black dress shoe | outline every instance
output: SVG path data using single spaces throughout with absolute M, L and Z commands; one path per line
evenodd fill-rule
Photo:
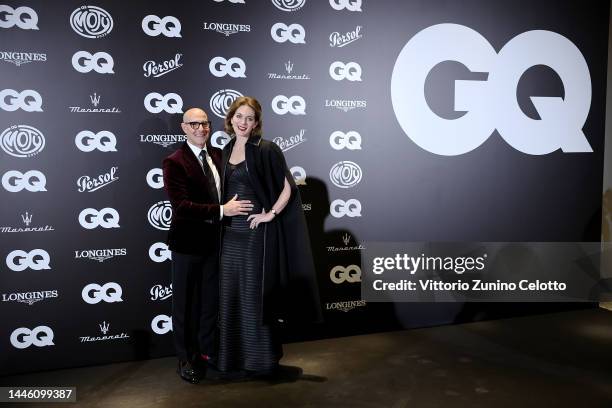
M 200 379 L 200 373 L 189 361 L 179 360 L 177 370 L 177 372 L 182 379 L 192 384 L 198 383 Z

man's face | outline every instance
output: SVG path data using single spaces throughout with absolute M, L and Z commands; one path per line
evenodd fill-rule
M 203 148 L 207 142 L 210 132 L 210 127 L 201 124 L 207 122 L 208 118 L 205 112 L 199 109 L 191 109 L 185 113 L 183 122 L 181 126 L 189 142 L 194 145 Z M 197 129 L 193 129 L 193 125 L 197 126 Z M 200 125 L 195 125 L 195 123 L 200 123 Z

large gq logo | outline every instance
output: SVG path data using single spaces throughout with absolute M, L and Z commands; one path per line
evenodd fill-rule
M 9 155 L 20 158 L 30 157 L 38 154 L 45 148 L 45 139 L 43 134 L 37 129 L 31 126 L 23 125 L 18 125 L 16 126 L 12 126 L 4 130 L 0 136 L 0 147 Z
M 245 78 L 246 76 L 245 72 L 246 66 L 244 62 L 241 58 L 235 57 L 228 59 L 218 56 L 211 59 L 209 66 L 210 71 L 214 76 L 218 77 L 222 77 L 228 75 L 233 78 Z
M 152 320 L 151 325 L 151 329 L 157 334 L 162 335 L 172 331 L 173 327 L 172 326 L 172 321 L 170 317 L 166 315 L 162 314 L 157 316 Z
M 97 149 L 98 150 L 104 152 L 112 152 L 116 151 L 116 138 L 114 134 L 108 131 L 101 131 L 97 133 L 87 130 L 85 130 L 78 133 L 75 138 L 75 145 L 80 151 L 87 152 L 91 152 Z
M 572 42 L 557 33 L 541 30 L 528 31 L 513 38 L 497 53 L 488 41 L 477 32 L 465 26 L 454 24 L 439 24 L 420 31 L 401 50 L 394 67 L 391 82 L 391 95 L 394 112 L 400 125 L 409 138 L 422 148 L 435 154 L 450 156 L 464 154 L 480 146 L 495 130 L 514 148 L 524 153 L 535 155 L 548 154 L 560 148 L 564 152 L 593 152 L 582 130 L 590 109 L 591 97 L 591 84 L 589 71 L 584 57 Z M 432 68 L 444 61 L 462 62 L 471 72 L 488 72 L 487 81 L 455 80 L 455 110 L 467 112 L 458 119 L 447 120 L 438 116 L 428 107 L 424 91 L 425 81 Z M 516 91 L 520 79 L 524 72 L 535 65 L 546 65 L 558 74 L 564 86 L 565 98 L 532 96 L 531 99 L 541 120 L 531 119 L 523 113 L 517 102 Z
M 341 161 L 332 166 L 329 175 L 330 179 L 334 185 L 340 188 L 351 188 L 356 186 L 362 179 L 362 170 L 357 164 L 351 161 Z
M 346 133 L 339 131 L 334 131 L 330 136 L 329 141 L 332 148 L 336 150 L 341 150 L 345 148 L 349 150 L 361 150 L 361 144 L 362 140 L 361 136 L 358 132 L 354 131 L 350 131 Z
M 350 265 L 346 267 L 340 266 L 336 266 L 330 270 L 330 278 L 332 282 L 336 284 L 340 284 L 344 282 L 355 283 L 361 282 L 361 268 L 357 265 Z
M 162 18 L 155 15 L 147 15 L 142 21 L 142 30 L 149 36 L 158 36 L 162 34 L 167 37 L 181 37 L 180 30 L 181 32 L 181 25 L 178 19 L 172 16 L 166 16 Z
M 304 168 L 299 166 L 295 166 L 290 169 L 290 172 L 293 178 L 296 185 L 307 185 L 306 180 L 307 176 L 306 172 Z
M 144 106 L 146 109 L 148 111 L 156 114 L 164 111 L 171 114 L 182 113 L 183 104 L 183 100 L 178 94 L 174 93 L 169 93 L 165 95 L 162 95 L 156 92 L 151 93 L 147 94 L 144 100 Z
M 279 22 L 274 24 L 271 28 L 271 36 L 273 40 L 279 43 L 283 43 L 288 41 L 294 44 L 305 44 L 305 31 L 304 27 L 299 24 L 295 23 L 288 26 L 281 22 Z
M 340 81 L 345 79 L 349 81 L 362 81 L 361 77 L 362 73 L 361 67 L 358 63 L 354 62 L 349 62 L 345 64 L 339 61 L 335 61 L 330 65 L 329 72 L 331 78 L 337 81 Z
M 331 203 L 330 208 L 330 214 L 335 218 L 341 218 L 345 216 L 352 218 L 355 217 L 361 217 L 362 206 L 359 200 L 355 199 L 350 199 L 345 201 L 340 199 L 336 199 Z
M 21 109 L 28 112 L 42 112 L 42 97 L 37 91 L 31 90 L 25 90 L 21 92 L 18 92 L 12 89 L 5 89 L 0 92 L 0 108 L 6 111 L 12 112 Z
M 23 327 L 17 329 L 12 332 L 10 337 L 10 341 L 13 346 L 18 349 L 24 349 L 33 345 L 39 347 L 50 346 L 54 345 L 53 340 L 54 334 L 51 328 L 47 326 L 38 326 L 31 330 L 27 328 Z
M 231 105 L 236 98 L 243 96 L 240 92 L 234 90 L 228 89 L 218 90 L 215 94 L 213 94 L 210 100 L 210 105 L 211 109 L 215 115 L 221 118 L 225 118 L 225 116 Z
M 105 52 L 97 52 L 93 54 L 86 51 L 77 51 L 72 58 L 72 65 L 75 70 L 81 73 L 88 73 L 93 70 L 98 73 L 105 74 L 114 74 L 113 68 L 114 66 L 114 61 L 111 55 Z
M 149 223 L 155 228 L 161 230 L 169 230 L 172 217 L 172 209 L 170 201 L 160 201 L 155 204 L 151 206 L 147 214 Z
M 230 137 L 226 132 L 222 131 L 217 131 L 212 134 L 211 139 L 211 144 L 215 147 L 222 149 L 223 149 L 225 145 L 229 142 L 230 138 Z
M 15 250 L 9 253 L 6 258 L 6 263 L 9 268 L 14 271 L 19 272 L 23 271 L 29 268 L 33 270 L 38 270 L 51 269 L 50 264 L 50 256 L 45 250 L 39 249 L 35 249 L 28 252 L 21 250 Z
M 10 170 L 5 173 L 2 178 L 2 184 L 5 189 L 10 192 L 19 192 L 25 189 L 26 191 L 35 192 L 39 192 L 46 191 L 46 178 L 44 174 L 37 170 L 31 170 L 24 173 L 14 170 Z
M 362 0 L 329 0 L 330 6 L 335 10 L 339 11 L 345 9 L 349 11 L 357 11 L 361 12 Z
M 307 0 L 272 0 L 273 5 L 279 9 L 283 11 L 291 12 L 296 11 L 300 9 L 305 5 L 306 1 Z
M 82 297 L 85 302 L 89 304 L 96 304 L 102 301 L 109 303 L 122 302 L 122 289 L 120 285 L 114 282 L 109 282 L 101 286 L 95 283 L 87 284 L 82 290 Z
M 78 219 L 81 226 L 86 229 L 90 230 L 99 227 L 107 229 L 114 228 L 120 228 L 119 221 L 119 213 L 113 208 L 104 208 L 99 211 L 93 208 L 86 208 L 80 212 Z
M 113 20 L 111 15 L 105 10 L 99 7 L 90 5 L 88 6 L 82 6 L 73 11 L 70 17 L 70 24 L 73 30 L 78 34 L 86 38 L 99 38 L 107 35 L 113 30 Z
M 38 21 L 38 15 L 32 8 L 23 6 L 14 9 L 7 5 L 0 5 L 0 28 L 9 28 L 16 26 L 22 29 L 28 29 L 37 30 L 39 29 L 37 25 Z
M 160 242 L 155 243 L 150 246 L 148 254 L 151 260 L 157 263 L 161 263 L 167 260 L 171 260 L 171 252 L 169 249 L 167 244 Z
M 296 95 L 289 97 L 282 95 L 278 95 L 273 98 L 271 105 L 274 112 L 279 115 L 284 115 L 288 113 L 295 115 L 305 115 L 306 101 L 300 96 Z
M 146 176 L 146 180 L 149 187 L 156 189 L 160 189 L 164 187 L 163 178 L 163 172 L 161 168 L 154 168 L 149 171 Z

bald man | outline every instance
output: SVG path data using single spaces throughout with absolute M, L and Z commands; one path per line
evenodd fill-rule
M 211 124 L 205 111 L 194 107 L 184 113 L 181 127 L 187 139 L 180 148 L 163 160 L 163 171 L 164 185 L 173 209 L 172 219 L 168 237 L 169 248 L 172 252 L 171 268 L 173 293 L 172 316 L 174 341 L 178 359 L 177 371 L 183 380 L 196 384 L 200 380 L 207 365 L 214 363 L 216 351 L 215 341 L 219 290 L 218 278 L 220 221 L 223 217 L 248 214 L 252 208 L 250 201 L 240 200 L 236 197 L 221 206 L 219 198 L 221 185 L 220 171 L 221 150 L 212 146 L 209 139 Z

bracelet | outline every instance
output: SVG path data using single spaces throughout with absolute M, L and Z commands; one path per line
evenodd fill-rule
M 271 211 L 274 215 L 275 217 L 277 214 L 277 213 L 275 209 L 273 208 L 272 207 Z

